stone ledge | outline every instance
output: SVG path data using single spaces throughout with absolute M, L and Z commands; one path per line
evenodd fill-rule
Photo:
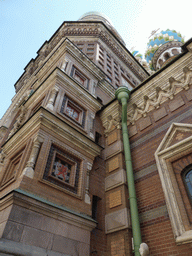
M 105 218 L 105 232 L 106 234 L 118 231 L 126 228 L 130 228 L 131 227 L 130 214 L 128 209 L 126 208 L 123 209 L 118 211 L 116 211 L 114 212 L 106 215 Z
M 105 191 L 107 191 L 119 186 L 126 183 L 126 173 L 124 169 L 122 169 L 117 172 L 105 178 Z
M 47 250 L 33 246 L 23 244 L 19 243 L 4 239 L 0 239 L 0 255 L 6 255 L 10 256 L 14 255 L 27 256 L 64 256 L 70 256 L 65 254 L 61 253 L 58 253 L 54 251 Z
M 106 148 L 105 147 L 104 153 L 106 161 L 107 160 L 112 157 L 119 153 L 124 151 L 123 144 L 123 142 L 122 141 L 118 141 L 116 142 L 115 142 Z
M 1 200 L 1 204 L 3 208 L 4 203 L 7 206 L 14 204 L 18 206 L 25 207 L 30 208 L 31 211 L 35 211 L 36 213 L 43 214 L 47 216 L 51 217 L 55 216 L 58 219 L 74 226 L 82 228 L 86 230 L 91 231 L 96 225 L 96 221 L 91 218 L 91 217 L 84 214 L 79 213 L 66 207 L 58 205 L 54 203 L 48 201 L 43 198 L 40 197 L 29 193 L 20 189 L 16 189 L 13 193 L 11 193 Z

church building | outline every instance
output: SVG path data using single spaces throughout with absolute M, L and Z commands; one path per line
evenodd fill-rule
M 47 42 L 46 40 L 37 53 L 37 57 L 29 62 L 21 76 L 15 84 L 15 95 L 10 106 L 0 121 L 0 255 L 5 256 L 145 256 L 188 256 L 192 255 L 192 117 L 191 113 L 192 101 L 192 38 L 185 43 L 180 33 L 168 29 L 154 34 L 148 43 L 145 60 L 135 50 L 132 54 L 126 47 L 125 43 L 108 18 L 101 13 L 91 12 L 84 15 L 77 21 L 65 21 Z

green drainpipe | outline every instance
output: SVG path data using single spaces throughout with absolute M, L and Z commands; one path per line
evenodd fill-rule
M 120 103 L 122 104 L 122 128 L 123 138 L 124 150 L 126 166 L 127 177 L 130 206 L 131 217 L 132 229 L 134 245 L 134 250 L 135 256 L 140 256 L 139 249 L 140 245 L 142 241 L 141 239 L 141 235 L 139 217 L 137 203 L 135 188 L 134 181 L 133 171 L 132 167 L 131 154 L 129 141 L 127 125 L 127 102 L 129 98 L 130 91 L 125 87 L 119 87 L 116 92 L 115 95 Z

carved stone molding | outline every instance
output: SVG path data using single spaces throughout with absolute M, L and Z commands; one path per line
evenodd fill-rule
M 0 143 L 1 141 L 4 137 L 6 133 L 8 128 L 5 126 L 1 126 L 0 129 Z
M 50 110 L 53 111 L 55 99 L 56 99 L 56 96 L 59 90 L 60 89 L 56 86 L 54 86 L 51 91 L 50 97 L 48 103 L 46 107 Z
M 5 155 L 3 148 L 0 153 L 0 163 L 3 164 L 4 162 L 4 160 L 6 156 L 6 153 Z
M 150 98 L 147 94 L 143 96 L 142 104 L 139 105 L 141 106 L 137 106 L 137 104 L 133 102 L 132 105 L 132 114 L 130 115 L 129 111 L 128 114 L 128 120 L 132 125 L 136 122 L 135 121 L 142 117 L 145 117 L 147 114 L 149 112 L 155 108 L 159 108 L 160 105 L 164 102 L 169 99 L 172 100 L 176 94 L 180 92 L 182 90 L 188 90 L 190 85 L 192 84 L 192 71 L 188 67 L 184 67 L 183 70 L 183 76 L 182 78 L 178 80 L 171 76 L 168 80 L 169 85 L 167 89 L 162 89 L 158 86 L 154 87 L 155 92 L 153 93 L 153 97 Z
M 104 133 L 106 137 L 110 134 L 109 133 L 115 129 L 121 129 L 121 105 L 117 102 L 119 101 L 115 101 L 107 108 L 102 111 L 101 116 L 102 123 L 104 128 L 105 128 Z
M 125 62 L 125 63 L 134 74 L 142 81 L 148 77 L 147 73 L 140 67 L 138 63 L 134 61 L 134 59 L 131 55 L 127 54 L 127 51 L 122 46 L 110 33 L 105 27 L 102 23 L 83 23 L 77 22 L 79 23 L 73 22 L 75 23 L 64 23 L 63 25 L 51 40 L 44 45 L 38 52 L 38 56 L 29 64 L 26 69 L 22 76 L 16 84 L 16 91 L 18 92 L 21 87 L 27 82 L 29 78 L 35 71 L 40 65 L 43 61 L 60 41 L 63 37 L 78 36 L 92 36 L 101 38 L 111 49 L 112 51 L 116 53 L 121 60 Z
M 30 178 L 33 178 L 34 176 L 34 167 L 37 159 L 37 155 L 38 156 L 41 144 L 43 142 L 43 138 L 39 136 L 38 136 L 34 138 L 33 146 L 32 149 L 29 159 L 25 168 L 22 173 L 22 175 L 24 175 Z
M 121 118 L 119 117 L 115 118 L 111 115 L 110 115 L 107 117 L 107 121 L 105 125 L 104 124 L 105 132 L 104 130 L 105 136 L 108 136 L 109 132 L 116 128 L 119 129 L 121 129 L 121 122 L 120 124 Z
M 91 201 L 89 193 L 90 184 L 89 179 L 90 181 L 90 172 L 92 168 L 92 163 L 89 163 L 88 161 L 87 165 L 86 180 L 85 195 L 85 203 L 90 204 L 91 204 Z
M 179 186 L 175 177 L 173 168 L 171 163 L 192 152 L 192 125 L 190 124 L 173 123 L 170 127 L 155 153 L 155 157 L 159 174 L 161 181 L 166 201 L 166 203 L 173 231 L 174 236 L 177 244 L 192 243 L 192 231 L 191 226 L 189 221 L 186 217 L 187 215 L 186 210 L 180 200 L 181 196 L 181 193 L 179 189 Z
M 24 107 L 23 104 L 20 108 L 20 113 L 11 131 L 10 132 L 9 137 L 10 137 L 21 127 L 25 120 L 25 116 L 27 111 L 26 107 Z

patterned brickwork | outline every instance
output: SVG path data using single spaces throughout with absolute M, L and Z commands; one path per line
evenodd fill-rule
M 142 241 L 148 243 L 150 250 L 150 255 L 181 255 L 188 256 L 191 249 L 191 244 L 186 244 L 178 246 L 176 244 L 172 228 L 160 179 L 155 160 L 154 154 L 164 137 L 168 129 L 173 122 L 192 123 L 190 108 L 191 103 L 188 100 L 189 94 L 185 94 L 188 92 L 180 92 L 172 103 L 166 102 L 157 110 L 151 111 L 148 115 L 151 121 L 151 124 L 141 129 L 141 124 L 142 118 L 135 122 L 135 126 L 137 127 L 137 133 L 130 138 L 131 143 L 133 166 L 135 173 L 136 189 L 140 219 L 142 236 Z M 189 214 L 183 216 L 190 220 L 191 208 L 181 177 L 182 170 L 188 165 L 192 163 L 192 159 L 189 151 L 188 156 L 180 156 L 180 159 L 173 159 L 172 165 L 175 172 L 173 181 L 177 183 L 178 188 L 182 196 L 182 199 Z M 170 143 L 174 144 L 177 143 L 191 135 L 187 133 L 178 132 Z M 187 223 L 184 219 L 185 226 L 187 229 Z M 173 189 L 177 189 L 175 185 Z
M 166 219 L 160 219 L 158 223 L 153 222 L 149 225 L 146 225 L 141 228 L 142 236 L 142 240 L 147 243 L 150 249 L 150 255 L 154 256 L 158 255 L 169 256 L 169 255 L 178 256 L 182 255 L 183 256 L 191 256 L 192 244 L 187 244 L 179 246 L 176 245 L 175 242 L 172 232 L 172 228 L 170 224 L 170 221 Z

